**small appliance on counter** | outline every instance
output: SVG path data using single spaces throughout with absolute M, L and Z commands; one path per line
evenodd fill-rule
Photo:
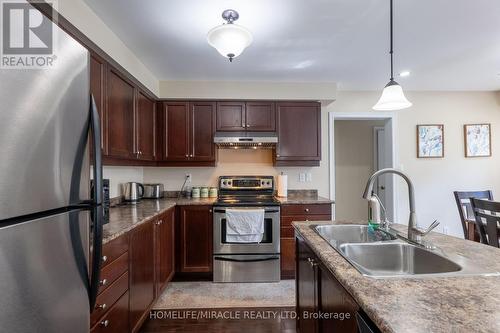
M 144 190 L 143 198 L 152 199 L 156 199 L 163 198 L 164 196 L 164 185 L 159 183 L 152 183 L 148 184 L 143 184 Z
M 124 200 L 126 203 L 135 204 L 139 202 L 140 200 L 144 195 L 144 187 L 141 183 L 135 182 L 128 182 L 123 185 L 123 192 Z

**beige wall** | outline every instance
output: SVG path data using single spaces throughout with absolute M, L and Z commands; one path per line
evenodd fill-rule
M 383 126 L 385 122 L 378 120 L 339 120 L 334 123 L 335 167 L 335 217 L 338 219 L 346 219 L 367 220 L 367 207 L 366 200 L 360 197 L 366 185 L 366 181 L 374 171 L 374 151 L 373 128 L 376 126 Z
M 57 10 L 67 19 L 90 39 L 128 71 L 155 94 L 159 95 L 159 81 L 153 74 L 98 16 L 85 4 L 83 0 L 57 0 Z
M 500 197 L 500 134 L 500 99 L 498 93 L 488 92 L 408 92 L 407 96 L 414 106 L 409 109 L 396 112 L 395 126 L 396 130 L 396 148 L 397 166 L 405 171 L 412 179 L 416 188 L 416 196 L 417 214 L 421 225 L 426 226 L 437 218 L 441 223 L 439 231 L 446 229 L 451 234 L 459 236 L 463 235 L 452 193 L 455 190 L 473 190 L 492 189 L 497 197 Z M 444 124 L 445 140 L 445 157 L 441 159 L 416 159 L 416 124 Z M 464 158 L 463 125 L 467 123 L 485 123 L 492 123 L 492 144 L 493 156 L 485 158 Z M 326 109 L 333 112 L 371 112 L 371 107 L 378 100 L 380 92 L 338 92 L 338 99 Z M 406 223 L 408 216 L 407 192 L 406 186 L 400 180 L 396 184 L 398 201 L 396 207 L 396 214 L 400 213 L 398 222 Z
M 107 166 L 103 168 L 103 178 L 110 180 L 110 197 L 114 198 L 122 195 L 122 184 L 128 182 L 132 181 L 139 182 L 143 182 L 143 167 L 129 167 Z

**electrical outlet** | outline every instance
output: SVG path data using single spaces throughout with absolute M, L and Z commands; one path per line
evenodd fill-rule
M 299 181 L 301 182 L 305 182 L 306 178 L 305 173 L 299 173 Z
M 190 183 L 192 179 L 192 174 L 188 173 L 186 174 L 185 175 L 186 183 Z
M 449 228 L 447 226 L 443 226 L 442 231 L 443 229 L 443 234 L 448 235 L 449 233 Z
M 308 182 L 312 182 L 312 175 L 309 171 L 307 174 L 306 172 L 306 181 Z

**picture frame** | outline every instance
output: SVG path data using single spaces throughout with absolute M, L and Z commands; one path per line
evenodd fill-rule
M 417 158 L 444 158 L 444 124 L 422 124 L 417 126 L 416 130 L 417 138 Z
M 492 157 L 491 141 L 491 123 L 482 123 L 480 124 L 464 124 L 464 152 L 466 158 L 483 157 Z

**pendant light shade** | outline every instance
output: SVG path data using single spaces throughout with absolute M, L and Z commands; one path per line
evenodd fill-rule
M 231 63 L 233 59 L 241 54 L 244 50 L 247 47 L 251 44 L 253 39 L 251 33 L 245 28 L 232 22 L 238 19 L 239 15 L 235 10 L 225 10 L 222 15 L 222 16 L 227 22 L 210 30 L 207 35 L 207 42 L 213 47 L 223 56 L 228 58 Z
M 390 68 L 390 81 L 384 88 L 382 95 L 376 105 L 372 106 L 374 110 L 385 111 L 390 111 L 403 109 L 408 108 L 412 106 L 412 104 L 405 96 L 401 86 L 394 80 L 393 69 L 393 4 L 393 0 L 390 0 Z
M 373 110 L 383 111 L 387 111 L 398 110 L 408 108 L 412 106 L 412 104 L 405 96 L 401 86 L 395 81 L 391 80 L 385 87 L 379 100 L 375 106 L 373 106 Z

